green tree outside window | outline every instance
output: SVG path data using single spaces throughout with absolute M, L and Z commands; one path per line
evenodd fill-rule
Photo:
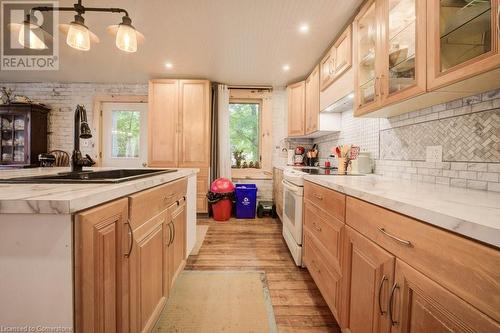
M 240 167 L 240 164 L 244 164 L 248 165 L 252 162 L 251 166 L 259 165 L 260 160 L 259 123 L 260 104 L 256 103 L 230 103 L 229 107 L 230 115 L 230 139 L 232 162 L 233 167 Z M 237 161 L 235 157 L 241 156 L 242 161 Z

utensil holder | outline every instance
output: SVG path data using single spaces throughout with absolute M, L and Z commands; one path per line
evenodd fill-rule
M 338 174 L 346 174 L 347 172 L 347 168 L 349 161 L 349 159 L 345 158 L 339 158 L 338 161 Z

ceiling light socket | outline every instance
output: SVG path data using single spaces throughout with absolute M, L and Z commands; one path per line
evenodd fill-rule
M 173 66 L 173 64 L 169 62 L 167 62 L 166 64 L 165 62 L 165 67 L 169 69 L 171 69 Z
M 290 70 L 290 66 L 287 64 L 282 66 L 283 71 L 289 71 Z

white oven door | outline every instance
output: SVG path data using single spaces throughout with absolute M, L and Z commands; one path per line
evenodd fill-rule
M 303 187 L 297 186 L 290 183 L 283 179 L 283 227 L 287 229 L 289 233 L 293 238 L 296 244 L 300 246 L 302 243 L 302 216 L 303 194 Z

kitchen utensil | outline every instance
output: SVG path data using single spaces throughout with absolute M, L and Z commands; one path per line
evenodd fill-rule
M 350 157 L 348 157 L 352 160 L 358 159 L 357 158 L 358 156 L 360 151 L 360 147 L 358 146 L 352 146 L 350 150 Z

